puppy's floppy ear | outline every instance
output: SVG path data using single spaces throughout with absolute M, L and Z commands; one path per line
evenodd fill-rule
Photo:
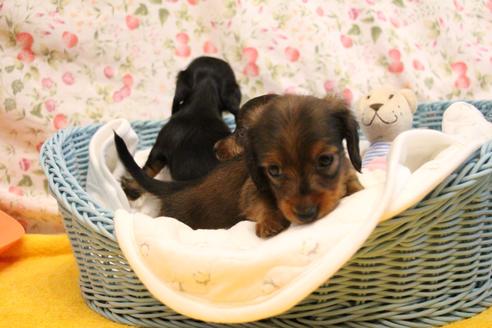
M 238 113 L 241 99 L 241 93 L 239 85 L 234 81 L 229 81 L 227 82 L 223 82 L 223 86 L 221 89 L 221 95 L 220 95 L 224 110 L 226 110 L 233 114 L 236 118 Z
M 275 203 L 275 198 L 269 184 L 268 179 L 263 169 L 259 164 L 258 158 L 255 150 L 250 139 L 244 144 L 244 153 L 245 159 L 249 174 L 253 182 L 261 195 L 273 206 Z M 248 132 L 248 138 L 250 135 Z
M 417 101 L 415 93 L 410 89 L 400 89 L 399 91 L 404 97 L 407 101 L 411 110 L 412 113 L 415 113 L 417 108 Z
M 341 133 L 342 137 L 346 140 L 348 153 L 351 161 L 355 169 L 360 172 L 361 170 L 361 159 L 360 154 L 359 143 L 358 124 L 352 112 L 344 105 L 338 107 L 332 112 L 340 128 Z
M 172 115 L 179 111 L 181 103 L 186 100 L 189 96 L 191 92 L 191 88 L 189 80 L 187 71 L 180 71 L 177 77 L 176 88 L 172 106 Z

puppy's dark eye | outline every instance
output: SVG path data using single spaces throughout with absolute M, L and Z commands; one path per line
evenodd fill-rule
M 370 95 L 369 94 L 366 98 L 366 99 L 370 99 Z
M 392 99 L 394 96 L 392 93 L 389 97 L 389 99 Z
M 267 171 L 268 173 L 272 178 L 276 178 L 280 177 L 282 172 L 280 167 L 276 165 L 271 165 L 267 167 Z
M 325 154 L 327 155 L 323 155 L 319 156 L 317 165 L 321 168 L 326 168 L 330 166 L 333 162 L 334 158 L 334 156 L 330 154 Z

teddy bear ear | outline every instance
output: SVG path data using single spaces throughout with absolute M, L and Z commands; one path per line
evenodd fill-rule
M 417 99 L 415 93 L 410 89 L 400 89 L 400 91 L 399 92 L 404 96 L 408 103 L 413 114 L 414 112 L 415 114 L 417 107 Z

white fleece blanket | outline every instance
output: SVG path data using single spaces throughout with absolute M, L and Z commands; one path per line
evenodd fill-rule
M 110 140 L 116 124 L 127 141 L 132 141 L 133 136 L 125 121 L 111 122 L 99 130 L 92 141 L 87 191 L 106 207 L 115 210 L 115 231 L 121 249 L 139 278 L 156 298 L 177 312 L 196 319 L 213 322 L 236 323 L 258 320 L 279 314 L 291 308 L 329 279 L 359 249 L 378 223 L 403 211 L 421 200 L 463 162 L 484 142 L 492 139 L 492 124 L 486 121 L 477 109 L 465 103 L 455 103 L 446 110 L 443 121 L 443 132 L 418 129 L 404 132 L 394 141 L 388 159 L 387 172 L 375 171 L 363 172 L 360 177 L 365 189 L 344 199 L 332 213 L 312 224 L 292 227 L 275 237 L 263 241 L 255 236 L 253 222 L 241 222 L 228 230 L 193 230 L 175 219 L 166 217 L 153 218 L 141 213 L 131 212 L 116 179 L 123 171 L 114 164 L 115 150 Z

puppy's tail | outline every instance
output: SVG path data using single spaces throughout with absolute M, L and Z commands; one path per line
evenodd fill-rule
M 126 169 L 139 185 L 148 192 L 158 196 L 168 195 L 169 194 L 178 191 L 190 183 L 185 182 L 169 181 L 163 181 L 155 179 L 147 175 L 138 165 L 129 151 L 124 140 L 114 131 L 114 140 L 117 152 L 120 159 Z

